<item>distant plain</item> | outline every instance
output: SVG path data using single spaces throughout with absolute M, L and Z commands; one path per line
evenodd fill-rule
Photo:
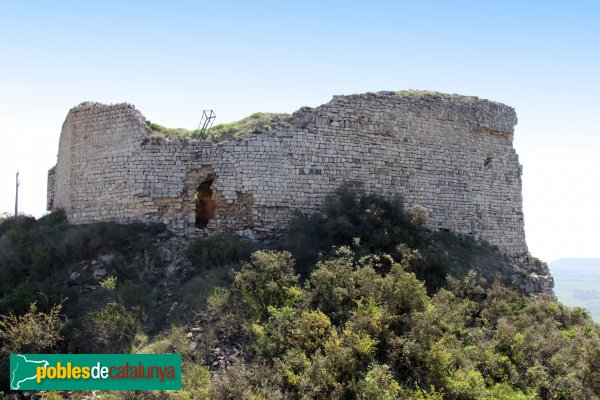
M 600 258 L 564 258 L 549 263 L 550 269 L 555 281 L 555 293 L 559 301 L 568 306 L 573 307 L 581 307 L 587 309 L 590 313 L 595 322 L 600 323 Z

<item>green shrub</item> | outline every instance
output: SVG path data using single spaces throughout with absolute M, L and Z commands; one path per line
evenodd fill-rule
M 186 254 L 188 259 L 198 268 L 203 269 L 207 269 L 228 264 L 235 264 L 242 260 L 248 260 L 253 251 L 257 249 L 258 245 L 247 240 L 243 239 L 236 235 L 230 235 L 221 234 L 205 238 L 199 238 L 192 241 L 189 245 Z
M 12 350 L 36 346 L 75 352 L 129 352 L 135 339 L 137 352 L 183 354 L 183 391 L 101 393 L 102 398 L 187 399 L 194 398 L 233 399 L 378 399 L 399 398 L 417 400 L 466 399 L 600 399 L 600 328 L 580 309 L 570 309 L 543 295 L 533 300 L 504 284 L 515 272 L 491 246 L 445 232 L 430 233 L 402 214 L 401 202 L 367 195 L 346 187 L 327 200 L 323 215 L 300 216 L 286 243 L 294 252 L 244 249 L 249 243 L 236 237 L 218 237 L 194 241 L 187 254 L 198 268 L 225 265 L 193 276 L 166 302 L 157 282 L 140 280 L 127 261 L 142 254 L 153 257 L 153 227 L 100 224 L 71 227 L 59 213 L 36 220 L 25 217 L 0 220 L 0 310 L 14 308 L 15 312 L 3 317 L 5 337 L 0 336 L 0 344 Z M 70 289 L 64 282 L 72 265 L 104 251 L 119 252 L 113 263 L 115 279 L 103 280 L 101 289 L 85 293 L 73 290 L 74 299 L 65 304 L 70 323 L 63 327 L 52 304 Z M 153 331 L 145 324 L 146 335 L 139 334 L 140 308 L 146 308 L 145 319 L 157 321 Z M 21 335 L 21 323 L 25 332 L 55 332 L 52 340 L 44 342 L 32 334 Z M 174 319 L 185 323 L 153 338 L 152 334 Z M 82 339 L 57 349 L 61 335 Z M 303 276 L 294 267 L 294 254 L 305 261 Z M 180 305 L 176 316 L 163 316 L 176 300 Z M 53 324 L 45 323 L 44 315 L 55 315 Z M 7 369 L 6 357 L 0 359 L 0 368 Z M 21 309 L 34 301 L 35 310 Z M 191 330 L 187 325 L 192 318 L 196 319 Z
M 165 226 L 157 224 L 137 224 L 121 225 L 113 223 L 102 223 L 72 226 L 67 223 L 64 213 L 57 211 L 36 220 L 31 217 L 8 218 L 0 222 L 0 297 L 5 295 L 26 279 L 37 281 L 47 279 L 52 273 L 61 271 L 70 264 L 92 259 L 102 252 L 120 252 L 130 254 L 152 248 L 151 244 L 154 234 L 164 231 Z
M 341 246 L 347 246 L 353 249 L 356 256 L 389 254 L 424 282 L 430 295 L 445 285 L 447 275 L 463 278 L 470 270 L 475 269 L 481 277 L 491 284 L 498 274 L 504 285 L 512 285 L 515 280 L 515 269 L 500 254 L 497 249 L 484 242 L 479 242 L 470 237 L 462 236 L 449 232 L 431 232 L 425 229 L 427 211 L 424 207 L 417 205 L 410 214 L 405 212 L 402 199 L 397 197 L 388 198 L 373 194 L 365 194 L 362 183 L 348 182 L 336 190 L 332 195 L 327 197 L 319 213 L 308 215 L 297 213 L 290 223 L 288 232 L 280 248 L 292 252 L 297 262 L 296 267 L 302 277 L 308 277 L 317 261 L 325 260 L 335 255 L 335 249 Z M 410 253 L 418 251 L 420 259 L 416 260 Z
M 136 279 L 124 279 L 112 290 L 108 290 L 106 294 L 103 298 L 109 300 L 114 299 L 120 303 L 133 307 L 139 308 L 149 314 L 156 306 L 158 299 L 158 295 L 151 283 Z M 112 280 L 105 282 L 109 285 L 112 285 Z
M 396 246 L 401 243 L 406 243 L 413 248 L 426 239 L 421 228 L 410 223 L 410 217 L 404 212 L 402 200 L 397 197 L 388 199 L 377 195 L 365 194 L 360 183 L 351 182 L 342 186 L 332 195 L 326 198 L 321 214 L 306 215 L 296 214 L 290 225 L 286 240 L 285 247 L 291 249 L 299 264 L 300 272 L 307 272 L 317 259 L 320 252 L 331 254 L 332 247 L 353 244 L 358 237 L 362 253 L 385 253 L 392 254 Z
M 395 380 L 388 366 L 384 365 L 374 365 L 369 371 L 364 378 L 358 385 L 358 394 L 357 399 L 362 400 L 390 400 L 397 399 L 399 394 L 401 393 L 401 387 Z
M 15 216 L 3 217 L 0 221 L 0 237 L 12 230 L 26 230 L 31 228 L 35 223 L 35 218 L 31 216 L 24 215 Z
M 142 354 L 167 354 L 174 353 L 182 355 L 182 362 L 187 365 L 195 361 L 195 353 L 190 347 L 190 340 L 187 336 L 186 338 L 187 330 L 184 326 L 173 326 L 168 330 L 158 335 L 150 341 L 144 335 L 140 335 L 135 339 L 140 342 L 136 347 L 136 352 Z
M 211 374 L 207 367 L 200 364 L 193 363 L 183 363 L 182 370 L 182 390 L 170 393 L 170 398 L 180 400 L 197 400 L 209 399 L 209 390 L 211 378 Z
M 89 313 L 84 323 L 85 333 L 89 340 L 90 352 L 99 353 L 128 353 L 131 351 L 134 339 L 140 327 L 140 314 L 138 310 L 128 310 L 122 305 L 115 303 L 110 303 L 100 309 Z
M 344 258 L 337 258 L 325 261 L 318 264 L 310 276 L 309 283 L 310 290 L 309 298 L 313 307 L 320 310 L 330 317 L 334 323 L 338 323 L 347 319 L 351 309 L 355 306 L 354 301 L 357 297 L 354 267 L 352 261 Z
M 18 316 L 11 312 L 7 315 L 0 316 L 0 340 L 2 352 L 6 354 L 17 353 L 40 353 L 54 349 L 62 338 L 61 333 L 64 323 L 61 319 L 62 303 L 52 306 L 48 313 L 39 312 L 35 302 L 31 304 L 27 313 Z
M 116 290 L 118 278 L 114 276 L 109 276 L 104 279 L 100 281 L 100 287 L 108 291 L 112 291 Z
M 451 397 L 458 399 L 470 399 L 475 400 L 483 398 L 486 391 L 486 385 L 483 377 L 477 370 L 467 370 L 459 369 L 453 374 L 447 377 L 445 386 L 448 390 Z
M 268 307 L 281 307 L 289 304 L 295 300 L 300 292 L 296 289 L 298 284 L 298 277 L 293 269 L 294 261 L 290 252 L 280 252 L 260 250 L 252 254 L 250 263 L 243 263 L 241 270 L 233 274 L 233 286 L 240 295 L 244 303 L 253 309 L 258 316 L 267 316 Z
M 63 297 L 70 297 L 65 285 L 54 277 L 47 277 L 46 279 L 34 280 L 27 278 L 17 283 L 11 288 L 7 288 L 0 300 L 0 313 L 7 314 L 10 310 L 18 314 L 27 312 L 30 303 L 35 302 L 38 308 L 43 311 L 49 311 L 52 305 L 60 302 Z

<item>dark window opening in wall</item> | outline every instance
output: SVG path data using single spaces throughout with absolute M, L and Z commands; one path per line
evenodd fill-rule
M 212 197 L 213 193 L 211 187 L 214 179 L 210 179 L 200 184 L 197 188 L 195 192 L 196 218 L 195 226 L 198 228 L 204 228 L 213 217 L 214 219 L 215 207 L 215 203 Z

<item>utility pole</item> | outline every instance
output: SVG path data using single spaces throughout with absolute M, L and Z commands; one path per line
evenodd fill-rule
M 19 182 L 19 171 L 17 171 L 16 176 L 16 183 L 15 202 L 15 216 L 18 216 L 18 200 Z

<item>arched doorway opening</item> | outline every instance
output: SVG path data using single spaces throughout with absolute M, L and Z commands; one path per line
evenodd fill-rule
M 196 211 L 195 214 L 195 226 L 198 228 L 204 228 L 210 220 L 214 218 L 215 208 L 215 203 L 212 197 L 213 193 L 211 186 L 212 186 L 214 179 L 208 179 L 200 184 L 197 188 L 194 195 Z

